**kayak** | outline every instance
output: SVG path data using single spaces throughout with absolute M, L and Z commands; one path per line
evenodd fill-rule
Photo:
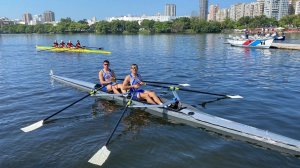
M 101 49 L 102 50 L 98 49 L 82 48 L 77 49 L 75 48 L 57 48 L 50 46 L 41 46 L 37 45 L 36 48 L 36 49 L 44 51 L 48 51 L 61 52 L 73 52 L 84 53 L 88 53 L 105 54 L 111 54 L 111 52 L 110 51 L 106 51 Z

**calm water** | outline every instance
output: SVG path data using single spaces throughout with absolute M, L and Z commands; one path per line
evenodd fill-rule
M 129 67 L 131 63 L 137 63 L 145 80 L 167 81 L 185 83 L 190 83 L 192 88 L 210 92 L 242 95 L 245 99 L 228 99 L 215 101 L 217 97 L 206 95 L 180 92 L 181 99 L 190 104 L 197 105 L 199 109 L 207 113 L 267 130 L 300 140 L 299 126 L 300 114 L 299 110 L 300 92 L 300 51 L 265 49 L 267 50 L 236 48 L 224 43 L 225 34 L 207 34 L 205 35 L 155 35 L 151 36 L 135 35 L 131 36 L 103 35 L 0 35 L 0 167 L 97 167 L 87 162 L 90 157 L 102 146 L 119 116 L 123 108 L 113 102 L 88 98 L 51 119 L 46 125 L 30 133 L 24 133 L 19 129 L 45 118 L 85 95 L 83 92 L 51 81 L 48 74 L 51 68 L 58 75 L 97 83 L 97 74 L 102 65 L 103 59 L 109 59 L 118 77 L 122 78 L 129 73 Z M 300 167 L 300 159 L 274 151 L 261 148 L 243 142 L 230 139 L 188 126 L 168 122 L 139 110 L 128 110 L 127 115 L 120 125 L 109 146 L 112 152 L 104 167 L 116 168 L 123 167 L 139 168 L 144 167 L 174 168 L 189 167 L 193 168 L 206 167 Z M 38 52 L 35 48 L 35 44 L 46 45 L 51 43 L 56 39 L 61 39 L 74 41 L 78 39 L 86 46 L 103 47 L 107 50 L 112 51 L 111 55 L 84 54 L 70 53 L 56 53 L 44 51 Z M 300 34 L 287 34 L 288 42 L 300 44 Z M 151 88 L 162 94 L 166 92 L 162 89 Z

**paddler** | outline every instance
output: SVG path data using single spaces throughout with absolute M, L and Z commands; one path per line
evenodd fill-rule
M 56 39 L 53 44 L 53 47 L 58 48 L 59 46 L 58 42 L 57 41 Z
M 76 49 L 81 48 L 81 45 L 79 40 L 77 40 L 75 47 Z
M 60 48 L 64 48 L 65 47 L 65 43 L 62 39 L 60 43 Z
M 107 92 L 111 92 L 112 90 L 114 94 L 120 94 L 120 91 L 117 89 L 119 89 L 124 93 L 127 91 L 123 90 L 122 89 L 122 84 L 117 84 L 116 81 L 116 77 L 114 71 L 109 68 L 110 63 L 109 62 L 108 60 L 104 60 L 103 63 L 103 69 L 99 71 L 99 76 L 100 84 L 102 85 L 106 85 L 100 90 Z
M 131 93 L 133 97 L 132 99 L 135 100 L 145 100 L 150 104 L 163 104 L 156 94 L 155 92 L 147 90 L 140 89 L 141 86 L 146 84 L 142 81 L 141 75 L 139 74 L 138 73 L 138 65 L 134 64 L 132 64 L 130 68 L 131 74 L 126 76 L 122 85 L 124 90 L 130 90 Z
M 70 39 L 67 44 L 67 48 L 71 48 L 75 46 L 73 44 Z

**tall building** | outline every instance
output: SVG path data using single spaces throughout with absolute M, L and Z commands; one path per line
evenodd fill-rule
M 274 19 L 279 20 L 284 16 L 288 15 L 289 4 L 288 0 L 265 0 L 264 11 L 264 15 L 265 15 L 270 18 L 276 18 Z
M 176 5 L 174 4 L 166 4 L 165 7 L 165 16 L 176 16 Z
M 220 10 L 218 5 L 210 5 L 209 9 L 208 20 L 211 21 L 209 20 L 213 21 L 217 21 L 216 20 L 217 15 L 216 15 L 219 11 Z
M 28 13 L 23 14 L 23 20 L 26 25 L 28 25 L 32 19 L 32 15 L 31 14 L 27 12 Z
M 298 0 L 297 2 L 296 0 L 295 7 L 295 13 L 296 15 L 300 14 L 300 0 Z
M 257 10 L 259 11 L 255 11 L 259 13 L 254 13 L 255 16 L 259 16 L 264 14 L 264 8 L 265 0 L 257 0 L 258 6 Z
M 200 10 L 200 17 L 199 15 L 200 19 L 202 19 L 207 20 L 208 10 L 208 0 L 199 0 Z
M 288 13 L 291 15 L 295 14 L 296 8 L 296 4 L 298 0 L 289 0 L 289 9 Z
M 55 16 L 54 12 L 50 11 L 45 11 L 43 15 L 44 17 L 44 22 L 54 22 L 55 20 Z

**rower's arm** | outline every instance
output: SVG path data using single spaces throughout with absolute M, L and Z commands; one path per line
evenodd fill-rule
M 134 87 L 132 86 L 127 84 L 131 83 L 130 82 L 130 78 L 129 75 L 127 75 L 124 80 L 122 85 L 122 89 L 125 90 L 129 90 L 129 89 Z
M 111 80 L 112 82 L 116 82 L 116 76 L 113 70 L 112 71 L 112 75 Z

